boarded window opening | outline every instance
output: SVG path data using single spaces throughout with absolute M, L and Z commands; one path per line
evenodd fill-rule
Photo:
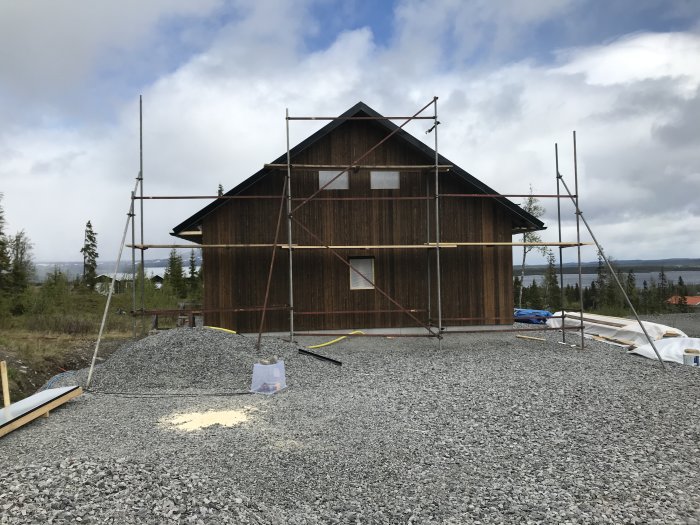
M 341 171 L 319 171 L 319 188 L 323 188 L 325 190 L 349 190 L 349 176 L 348 172 L 344 172 L 334 180 L 333 180 Z M 324 186 L 332 180 L 328 186 Z
M 370 177 L 371 189 L 400 189 L 400 179 L 398 171 L 370 171 Z
M 374 280 L 374 257 L 349 257 L 350 271 L 350 290 L 375 289 L 373 284 Z

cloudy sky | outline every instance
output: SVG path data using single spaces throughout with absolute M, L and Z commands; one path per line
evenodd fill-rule
M 700 2 L 689 0 L 393 0 L 148 0 L 31 0 L 0 0 L 0 182 L 8 234 L 23 228 L 33 242 L 36 261 L 79 260 L 86 220 L 93 221 L 102 260 L 115 258 L 139 167 L 138 97 L 143 94 L 145 194 L 214 194 L 220 182 L 227 190 L 285 151 L 285 107 L 294 115 L 337 115 L 361 99 L 382 114 L 409 115 L 438 95 L 440 118 L 440 152 L 501 193 L 555 192 L 554 143 L 560 143 L 561 172 L 573 184 L 571 130 L 578 134 L 581 209 L 608 253 L 618 259 L 700 256 Z M 145 202 L 146 242 L 171 242 L 170 229 L 206 203 L 201 201 Z M 556 240 L 556 201 L 546 201 L 547 240 Z M 320 126 L 293 123 L 292 142 L 297 143 Z M 573 240 L 572 210 L 566 206 L 565 240 Z M 424 121 L 409 124 L 408 131 L 426 141 Z M 168 255 L 149 251 L 149 259 Z M 583 258 L 596 258 L 590 249 Z

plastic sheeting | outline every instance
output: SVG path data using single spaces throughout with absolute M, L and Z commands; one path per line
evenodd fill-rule
M 12 424 L 40 409 L 43 409 L 49 405 L 61 398 L 79 389 L 79 386 L 67 386 L 69 387 L 52 388 L 38 392 L 26 398 L 11 404 L 10 406 L 0 409 L 0 437 L 17 426 Z M 67 399 L 60 402 L 64 403 Z
M 694 365 L 689 358 L 688 363 L 684 363 L 684 354 L 687 349 L 692 349 L 700 351 L 700 338 L 680 337 L 678 338 L 671 338 L 662 340 L 654 343 L 662 360 L 677 363 Z M 651 345 L 647 343 L 631 350 L 627 353 L 632 353 L 652 359 L 657 359 L 656 355 Z
M 525 309 L 517 308 L 514 311 L 514 320 L 518 322 L 534 324 L 545 324 L 546 320 L 541 318 L 547 318 L 552 316 L 552 313 L 546 310 Z
M 601 338 L 609 343 L 624 346 L 638 346 L 648 344 L 648 341 L 642 329 L 637 321 L 623 318 L 583 313 L 584 335 L 591 338 Z M 666 338 L 687 338 L 687 334 L 675 328 L 661 324 L 643 321 L 644 326 L 651 338 L 656 341 Z M 580 326 L 581 318 L 579 312 L 567 312 L 565 322 L 567 327 Z M 555 312 L 555 318 L 547 319 L 547 326 L 554 328 L 562 328 L 561 312 Z

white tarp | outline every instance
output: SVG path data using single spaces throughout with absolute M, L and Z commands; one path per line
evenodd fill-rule
M 666 339 L 654 343 L 662 360 L 684 364 L 684 352 L 689 349 L 700 351 L 700 338 L 679 337 Z M 645 344 L 629 351 L 628 353 L 634 353 L 652 359 L 657 359 L 656 355 L 650 344 Z
M 593 338 L 601 338 L 605 341 L 623 346 L 638 346 L 648 344 L 648 340 L 638 322 L 629 319 L 595 314 L 583 313 L 584 335 Z M 687 338 L 687 334 L 675 328 L 661 324 L 643 321 L 644 326 L 650 337 L 656 341 L 668 338 Z M 566 327 L 580 326 L 581 316 L 579 312 L 566 312 L 565 323 Z M 553 318 L 547 320 L 547 327 L 562 328 L 561 312 L 556 312 Z

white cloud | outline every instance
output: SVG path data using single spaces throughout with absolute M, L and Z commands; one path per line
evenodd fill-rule
M 700 39 L 697 34 L 664 33 L 666 34 L 641 34 L 629 35 L 611 43 L 580 49 L 574 49 L 560 52 L 559 57 L 567 63 L 558 70 L 563 73 L 584 75 L 587 82 L 594 85 L 607 85 L 636 83 L 644 80 L 670 78 L 674 80 L 669 86 L 680 94 L 688 96 L 693 94 L 700 79 L 700 69 L 697 65 L 697 58 L 700 53 Z
M 498 28 L 498 33 L 526 31 L 529 24 L 561 15 L 570 5 L 555 2 L 528 7 L 521 3 L 473 4 L 462 10 L 460 2 L 401 2 L 396 9 L 397 38 L 386 46 L 378 45 L 368 27 L 339 33 L 329 48 L 306 52 L 303 36 L 315 28 L 308 20 L 311 5 L 242 1 L 228 3 L 235 15 L 211 36 L 208 47 L 143 89 L 145 186 L 146 194 L 213 194 L 220 182 L 227 190 L 285 151 L 285 107 L 294 115 L 336 115 L 361 99 L 383 114 L 411 114 L 435 95 L 440 96 L 440 152 L 501 193 L 527 193 L 530 182 L 537 193 L 554 193 L 554 142 L 560 142 L 560 167 L 573 190 L 571 129 L 578 131 L 581 207 L 607 250 L 618 259 L 700 255 L 695 228 L 698 223 L 695 200 L 700 191 L 700 154 L 697 149 L 700 73 L 692 64 L 700 63 L 700 36 L 691 33 L 630 35 L 604 44 L 561 51 L 554 65 L 530 60 L 475 69 L 462 66 L 459 58 L 502 37 L 479 29 L 479 20 Z M 116 106 L 116 120 L 91 126 L 18 126 L 15 133 L 0 139 L 0 176 L 9 231 L 24 226 L 36 246 L 37 259 L 76 259 L 85 222 L 90 218 L 98 233 L 102 257 L 111 258 L 116 253 L 138 165 L 138 105 L 136 93 L 129 104 Z M 123 45 L 122 40 L 150 42 L 159 19 L 194 10 L 193 4 L 160 2 L 149 5 L 148 23 L 129 28 L 133 15 L 110 10 L 116 27 L 77 36 L 62 47 L 63 52 L 93 44 L 99 49 L 74 56 L 70 81 L 78 84 L 92 74 L 100 49 Z M 207 201 L 146 202 L 146 241 L 169 242 L 169 229 L 203 206 Z M 442 22 L 472 39 L 461 50 L 446 49 L 455 39 L 434 38 Z M 296 122 L 291 128 L 293 145 L 321 125 Z M 555 240 L 556 203 L 547 200 L 548 239 Z M 58 14 L 58 27 L 44 42 L 56 42 L 72 25 Z M 424 123 L 412 123 L 407 130 L 433 146 Z M 570 205 L 566 210 L 565 235 L 573 235 Z M 197 15 L 221 9 L 219 2 L 211 1 Z M 95 25 L 107 26 L 104 13 L 92 14 Z M 53 51 L 37 52 L 39 63 L 51 60 Z M 18 62 L 0 62 L 0 72 L 19 67 Z

